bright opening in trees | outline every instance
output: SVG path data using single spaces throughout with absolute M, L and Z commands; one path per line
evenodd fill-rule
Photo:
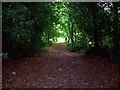
M 65 43 L 65 38 L 63 37 L 58 37 L 57 40 L 56 44 L 57 43 Z

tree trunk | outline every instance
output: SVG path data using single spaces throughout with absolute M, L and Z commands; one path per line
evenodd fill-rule
M 93 5 L 93 9 L 92 14 L 94 27 L 93 28 L 93 33 L 94 45 L 96 49 L 100 47 L 99 42 L 99 34 L 98 29 L 97 26 L 98 28 L 97 21 L 97 17 L 96 19 L 97 15 L 95 14 L 98 13 L 97 10 L 97 4 L 95 2 Z M 96 13 L 95 13 L 95 12 L 96 12 Z
M 71 23 L 69 21 L 68 26 L 68 42 L 70 42 L 71 38 Z
M 118 41 L 119 37 L 119 28 L 118 30 L 119 25 L 118 14 L 118 3 L 114 2 L 113 5 L 113 14 L 114 12 L 113 16 L 114 14 L 113 19 L 113 45 L 114 43 L 113 48 L 116 49 L 119 47 L 119 39 Z
M 48 45 L 50 42 L 49 38 L 50 39 L 49 31 L 48 29 L 47 35 L 47 39 Z
M 76 27 L 74 30 L 74 36 L 75 40 L 74 40 L 76 43 Z
M 72 45 L 74 43 L 73 32 L 74 34 L 73 30 L 74 26 L 74 23 L 72 23 L 71 30 L 71 35 L 70 36 Z
M 99 39 L 97 38 L 99 38 L 98 33 L 98 29 L 97 31 L 96 27 L 94 27 L 93 35 L 94 43 L 95 48 L 99 48 L 100 47 L 99 43 Z
M 120 31 L 119 30 L 119 25 L 118 12 L 118 4 L 119 3 L 115 2 L 113 4 L 113 49 L 112 58 L 113 60 L 117 60 L 120 54 L 119 52 L 120 48 L 119 43 L 120 41 L 119 38 L 120 40 L 119 35 Z

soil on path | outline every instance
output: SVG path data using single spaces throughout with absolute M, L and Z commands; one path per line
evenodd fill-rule
M 27 57 L 17 60 L 13 60 L 3 61 L 2 67 L 3 71 L 2 73 L 3 77 L 2 84 L 3 82 L 3 88 L 118 88 L 119 84 L 118 76 L 119 72 L 118 70 L 119 68 L 118 63 L 112 61 L 105 58 L 99 56 L 85 55 L 78 53 L 74 53 L 67 50 L 67 46 L 64 44 L 54 44 L 51 48 L 49 52 L 39 55 L 35 55 L 31 57 Z

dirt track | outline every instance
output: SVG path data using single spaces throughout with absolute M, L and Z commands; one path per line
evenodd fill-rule
M 3 88 L 13 88 L 11 87 L 18 88 L 117 88 L 118 86 L 118 72 L 119 66 L 118 68 L 118 63 L 114 62 L 104 58 L 97 56 L 78 54 L 80 53 L 73 53 L 67 50 L 67 48 L 65 44 L 55 44 L 48 53 L 47 53 L 40 55 L 33 56 L 28 58 L 28 57 L 23 58 L 18 60 L 5 61 L 4 60 L 2 65 L 3 69 Z

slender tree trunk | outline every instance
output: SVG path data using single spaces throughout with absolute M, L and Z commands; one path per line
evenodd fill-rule
M 47 39 L 48 45 L 50 43 L 49 39 L 50 39 L 49 31 L 48 29 L 47 35 Z
M 48 45 L 49 43 L 49 32 L 48 34 Z
M 75 40 L 74 40 L 76 43 L 76 27 L 74 30 L 74 36 Z
M 74 27 L 74 23 L 72 23 L 71 30 L 71 37 L 70 35 L 71 39 L 71 42 L 73 45 L 74 41 L 73 35 L 74 31 L 73 33 L 74 29 L 73 31 Z
M 99 34 L 98 30 L 97 26 L 98 28 L 97 21 L 97 14 L 96 16 L 97 10 L 97 4 L 95 3 L 94 2 L 92 14 L 94 27 L 93 28 L 93 33 L 94 45 L 96 49 L 100 47 L 99 42 Z M 95 12 L 96 12 L 96 13 L 95 14 Z
M 99 39 L 97 38 L 99 38 L 98 33 L 98 29 L 97 31 L 96 27 L 94 27 L 93 35 L 94 43 L 95 48 L 99 48 L 100 47 L 99 43 Z
M 68 26 L 68 44 L 70 42 L 71 34 L 71 25 L 69 21 Z
M 120 50 L 119 42 L 120 42 L 119 38 L 120 40 L 119 35 L 120 31 L 119 30 L 119 25 L 118 12 L 118 4 L 119 3 L 115 2 L 113 4 L 113 50 L 112 59 L 116 60 L 116 58 L 117 60 L 120 54 L 119 50 Z
M 119 37 L 119 28 L 118 30 L 119 25 L 118 14 L 118 3 L 114 2 L 113 5 L 113 14 L 114 12 L 113 21 L 113 41 L 114 47 L 113 45 L 114 49 L 115 49 L 119 47 L 119 39 L 118 41 Z

